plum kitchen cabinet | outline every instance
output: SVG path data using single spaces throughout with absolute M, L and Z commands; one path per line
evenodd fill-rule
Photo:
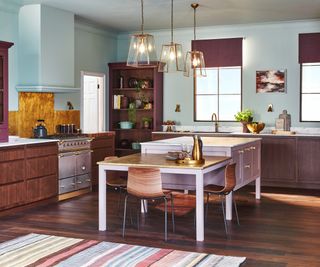
M 163 120 L 163 73 L 158 72 L 157 64 L 137 68 L 126 66 L 126 63 L 109 63 L 109 131 L 116 131 L 115 140 L 115 154 L 119 156 L 140 152 L 140 150 L 135 150 L 131 147 L 132 142 L 138 142 L 151 140 L 152 131 L 156 131 L 161 129 Z M 131 116 L 131 120 L 136 120 L 133 129 L 121 129 L 118 122 L 130 120 L 130 112 L 135 114 L 135 116 Z M 143 118 L 147 118 L 151 121 L 149 127 L 144 127 Z M 135 106 L 134 111 L 128 109 L 131 102 Z
M 0 41 L 0 142 L 7 142 L 8 140 L 8 50 L 12 45 L 13 47 L 13 43 Z

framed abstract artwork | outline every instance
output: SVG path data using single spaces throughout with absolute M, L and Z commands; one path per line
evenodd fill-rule
M 271 93 L 275 92 L 280 93 L 285 93 L 286 91 L 286 70 L 265 70 L 263 71 L 256 71 L 256 93 Z

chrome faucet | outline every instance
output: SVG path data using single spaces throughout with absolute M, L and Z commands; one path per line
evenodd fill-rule
M 212 113 L 211 121 L 213 122 L 214 120 L 215 132 L 218 132 L 218 125 L 219 127 L 218 122 L 217 114 L 216 113 Z

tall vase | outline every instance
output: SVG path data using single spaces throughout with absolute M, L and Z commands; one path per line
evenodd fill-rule
M 249 133 L 249 131 L 247 127 L 248 122 L 246 121 L 241 121 L 243 128 L 243 133 Z

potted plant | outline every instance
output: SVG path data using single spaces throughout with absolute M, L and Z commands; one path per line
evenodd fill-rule
M 129 105 L 128 112 L 128 119 L 131 123 L 132 122 L 133 125 L 135 125 L 136 121 L 136 104 L 133 102 L 132 101 Z
M 249 109 L 245 109 L 245 110 L 239 112 L 234 115 L 236 116 L 234 116 L 236 120 L 237 121 L 241 122 L 243 126 L 243 131 L 244 133 L 248 133 L 249 132 L 247 128 L 247 123 L 252 122 L 253 118 L 253 111 Z
M 151 128 L 152 118 L 150 117 L 142 117 L 142 128 L 146 129 L 150 129 Z

